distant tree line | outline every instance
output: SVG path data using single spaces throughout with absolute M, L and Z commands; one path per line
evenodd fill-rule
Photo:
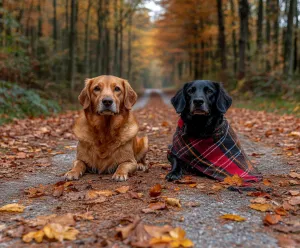
M 84 78 L 105 74 L 111 74 L 128 79 L 139 88 L 138 82 L 145 80 L 151 59 L 145 56 L 143 62 L 138 58 L 142 56 L 143 46 L 140 41 L 150 30 L 151 25 L 148 10 L 143 7 L 142 0 L 22 0 L 0 0 L 0 79 L 25 84 L 29 87 L 35 87 L 43 89 L 50 87 L 60 90 L 73 91 L 82 86 Z
M 223 80 L 238 90 L 245 89 L 267 90 L 272 89 L 273 93 L 279 90 L 286 92 L 290 90 L 294 92 L 299 91 L 300 65 L 299 40 L 299 2 L 295 0 L 216 0 L 212 1 L 198 0 L 177 1 L 173 0 L 163 0 L 162 5 L 164 9 L 163 14 L 156 22 L 158 47 L 161 51 L 160 57 L 163 59 L 165 84 L 196 78 L 209 78 Z

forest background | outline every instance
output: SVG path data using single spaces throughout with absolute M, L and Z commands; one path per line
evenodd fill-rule
M 0 0 L 0 124 L 14 119 L 29 116 L 45 115 L 67 109 L 79 107 L 74 104 L 79 93 L 83 86 L 84 79 L 104 74 L 110 74 L 127 79 L 136 90 L 142 94 L 144 88 L 161 88 L 172 92 L 188 81 L 196 79 L 207 79 L 221 81 L 236 100 L 236 106 L 264 109 L 281 113 L 291 113 L 300 116 L 300 89 L 299 12 L 300 4 L 298 0 L 164 0 L 156 1 L 132 0 Z M 150 6 L 156 6 L 160 11 L 154 13 Z

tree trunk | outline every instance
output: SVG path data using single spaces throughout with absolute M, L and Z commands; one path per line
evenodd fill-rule
M 298 3 L 296 1 L 296 11 L 295 15 L 296 19 L 295 31 L 294 44 L 294 63 L 293 67 L 294 73 L 296 72 L 299 65 L 297 64 L 299 63 L 298 58 L 298 41 L 299 29 L 298 31 L 299 25 L 299 19 L 298 15 L 299 15 Z
M 105 56 L 103 57 L 103 61 L 106 75 L 110 75 L 111 73 L 111 60 L 110 41 L 110 30 L 108 26 L 109 21 L 110 17 L 110 2 L 109 0 L 105 0 L 105 28 L 104 26 L 105 32 Z
M 103 41 L 102 37 L 103 35 L 103 0 L 99 0 L 98 3 L 97 16 L 98 20 L 97 18 L 98 37 L 97 46 L 96 67 L 96 71 L 98 75 L 101 75 L 103 70 L 102 63 L 102 56 L 103 58 L 102 49 L 104 44 Z
M 119 59 L 118 61 L 119 49 L 118 51 L 119 43 L 119 17 L 121 20 L 121 16 L 118 17 L 118 0 L 114 0 L 114 61 L 113 70 L 115 74 L 117 74 L 119 70 L 119 65 L 118 67 Z
M 122 77 L 123 75 L 123 12 L 124 4 L 123 0 L 120 0 L 120 15 L 119 13 L 120 19 L 120 37 L 119 54 L 119 76 Z
M 224 24 L 223 9 L 222 0 L 217 0 L 218 21 L 218 27 L 219 33 L 218 37 L 219 45 L 219 55 L 221 59 L 221 67 L 223 70 L 227 69 L 226 49 L 226 45 L 225 30 Z
M 85 72 L 87 78 L 89 74 L 89 59 L 90 61 L 89 54 L 89 30 L 90 14 L 91 4 L 91 0 L 88 0 L 87 12 L 86 13 L 85 30 L 85 39 L 84 43 L 85 51 L 85 60 L 84 58 L 85 64 Z
M 127 78 L 129 81 L 130 83 L 131 79 L 131 72 L 132 60 L 131 56 L 132 42 L 132 15 L 133 14 L 129 15 L 128 24 L 128 63 Z
M 279 23 L 280 13 L 279 0 L 274 0 L 275 2 L 275 7 L 274 11 L 275 11 L 274 30 L 274 38 L 273 38 L 275 46 L 274 57 L 274 70 L 278 64 L 279 48 Z
M 257 42 L 256 40 L 257 46 L 257 54 L 262 54 L 262 48 L 263 40 L 262 36 L 263 30 L 263 0 L 259 0 L 259 3 L 257 17 Z
M 242 79 L 245 77 L 246 73 L 246 51 L 248 40 L 248 25 L 249 7 L 248 0 L 239 0 L 239 9 L 240 25 L 240 29 L 239 48 L 239 72 L 238 79 Z
M 267 0 L 266 3 L 266 14 L 267 12 L 266 19 L 266 72 L 269 72 L 271 68 L 270 58 L 270 54 L 271 38 L 271 32 L 270 15 L 274 14 L 273 13 L 273 9 L 271 9 L 271 4 L 272 4 L 270 0 Z
M 292 70 L 293 52 L 293 19 L 295 15 L 295 8 L 296 0 L 290 0 L 289 3 L 288 19 L 287 24 L 287 28 L 284 41 L 284 66 L 283 73 L 288 76 L 292 74 Z
M 57 50 L 57 4 L 56 0 L 53 0 L 53 38 L 54 52 L 58 51 Z
M 38 2 L 38 7 L 37 7 L 39 15 L 38 20 L 38 34 L 39 40 L 43 35 L 42 30 L 43 22 L 42 13 L 41 9 L 42 1 L 40 0 Z
M 230 6 L 232 18 L 232 30 L 233 28 L 232 35 L 232 44 L 234 60 L 234 66 L 233 64 L 234 70 L 234 74 L 236 74 L 237 70 L 237 62 L 238 58 L 237 49 L 236 32 L 235 27 L 236 27 L 235 16 L 235 11 L 234 0 L 230 0 Z
M 71 0 L 71 11 L 70 26 L 69 45 L 69 69 L 68 78 L 70 81 L 71 90 L 73 93 L 75 84 L 76 62 L 76 56 L 75 52 L 76 42 L 76 5 L 77 0 Z

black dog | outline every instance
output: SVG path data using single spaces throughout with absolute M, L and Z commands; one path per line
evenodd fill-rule
M 232 103 L 232 99 L 224 89 L 220 83 L 204 80 L 197 80 L 185 84 L 170 101 L 181 118 L 175 134 L 174 134 L 172 146 L 168 154 L 168 158 L 172 165 L 171 171 L 167 174 L 166 179 L 170 181 L 181 179 L 182 175 L 183 169 L 190 168 L 194 168 L 202 173 L 220 180 L 224 179 L 228 174 L 233 173 L 241 174 L 245 181 L 259 181 L 261 176 L 252 165 L 240 147 L 235 134 L 224 117 L 224 115 Z M 209 147 L 206 150 L 205 146 Z

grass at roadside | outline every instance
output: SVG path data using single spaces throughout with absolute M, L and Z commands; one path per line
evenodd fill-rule
M 283 99 L 277 98 L 271 98 L 253 97 L 253 99 L 249 100 L 235 100 L 234 103 L 234 107 L 241 108 L 246 108 L 259 111 L 262 110 L 262 111 L 271 112 L 279 115 L 286 114 L 291 114 L 297 116 L 295 117 L 300 117 L 300 102 L 295 100 L 296 101 L 288 101 Z

